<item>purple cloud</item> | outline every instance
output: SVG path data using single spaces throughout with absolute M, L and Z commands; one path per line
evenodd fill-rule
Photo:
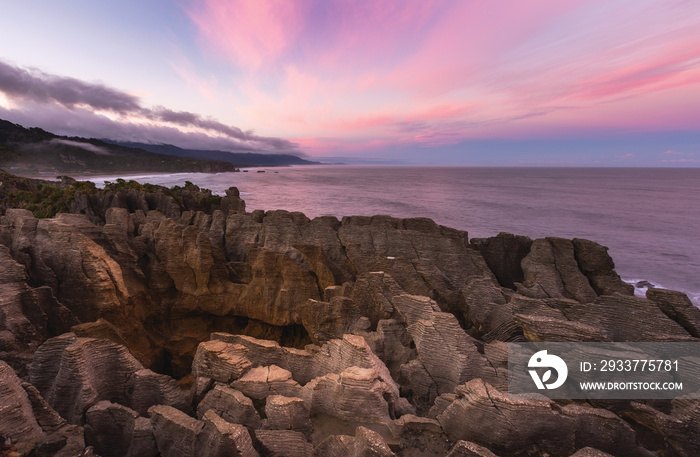
M 89 83 L 75 78 L 56 76 L 33 69 L 25 69 L 0 61 L 0 91 L 15 102 L 21 102 L 19 107 L 11 110 L 0 108 L 0 115 L 7 119 L 29 126 L 38 125 L 55 133 L 137 141 L 175 143 L 180 146 L 194 148 L 214 148 L 235 151 L 249 151 L 299 154 L 298 145 L 286 139 L 262 136 L 187 111 L 175 111 L 162 106 L 148 108 L 141 106 L 139 98 L 99 83 Z M 145 125 L 111 119 L 93 111 L 109 111 L 124 117 L 141 117 L 153 121 L 155 125 Z M 184 132 L 172 126 L 193 127 L 205 132 Z M 206 135 L 207 131 L 216 135 Z

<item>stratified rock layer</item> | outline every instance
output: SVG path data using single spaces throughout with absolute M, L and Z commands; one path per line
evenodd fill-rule
M 0 218 L 0 359 L 1 433 L 23 452 L 90 456 L 82 436 L 104 456 L 411 455 L 415 449 L 428 455 L 641 455 L 697 455 L 699 402 L 687 399 L 670 402 L 565 402 L 510 399 L 506 394 L 508 341 L 700 341 L 700 313 L 682 293 L 651 288 L 643 299 L 616 275 L 606 248 L 588 240 L 555 238 L 535 239 L 507 234 L 470 241 L 466 232 L 447 228 L 423 218 L 399 219 L 386 216 L 309 219 L 301 213 L 274 211 L 248 213 L 234 188 L 221 200 L 190 185 L 174 194 L 124 190 L 94 201 L 78 194 L 71 207 L 76 213 L 38 220 L 26 210 L 7 210 Z

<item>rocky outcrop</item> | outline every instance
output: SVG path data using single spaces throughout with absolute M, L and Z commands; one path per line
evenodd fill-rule
M 197 415 L 200 419 L 210 410 L 214 411 L 217 415 L 228 422 L 236 424 L 241 424 L 253 429 L 257 429 L 261 427 L 261 421 L 259 413 L 257 412 L 251 399 L 247 397 L 241 392 L 224 385 L 219 384 L 209 391 L 197 407 Z
M 93 456 L 92 448 L 85 446 L 82 427 L 67 424 L 46 402 L 35 388 L 30 384 L 20 380 L 10 366 L 0 360 L 0 435 L 3 439 L 3 444 L 7 444 L 23 455 L 33 453 L 40 455 L 50 454 L 60 457 L 66 457 L 78 455 Z
M 459 440 L 455 445 L 447 456 L 448 457 L 498 457 L 488 449 L 475 443 L 467 441 Z
M 471 239 L 471 243 L 482 255 L 489 268 L 495 275 L 500 285 L 515 290 L 515 283 L 523 283 L 524 275 L 521 265 L 522 261 L 530 251 L 533 242 L 529 237 L 513 235 L 509 233 L 501 232 L 497 236 L 488 238 Z
M 290 430 L 256 430 L 255 435 L 256 446 L 260 451 L 261 455 L 272 457 L 284 457 L 288 456 L 311 457 L 314 451 L 313 445 L 308 442 L 304 434 Z
M 646 297 L 657 305 L 662 312 L 671 319 L 680 325 L 692 336 L 696 338 L 700 338 L 700 310 L 692 304 L 687 295 L 680 292 L 657 288 L 649 288 L 646 293 Z
M 521 294 L 535 298 L 569 298 L 584 303 L 593 301 L 597 296 L 588 279 L 579 268 L 575 255 L 572 241 L 560 238 L 551 237 L 535 240 L 527 256 L 521 262 L 524 275 L 524 280 L 517 290 Z
M 279 395 L 268 396 L 265 405 L 265 414 L 267 418 L 267 428 L 278 430 L 294 430 L 302 432 L 308 435 L 314 430 L 310 418 L 310 412 L 303 399 L 296 397 L 287 397 Z
M 155 457 L 158 453 L 150 421 L 145 417 L 140 417 L 137 412 L 124 406 L 106 401 L 100 401 L 86 411 L 85 435 L 86 443 L 92 446 L 99 455 L 105 457 Z
M 354 457 L 363 457 L 367 456 L 380 457 L 390 457 L 395 456 L 383 438 L 378 433 L 361 426 L 356 429 L 356 434 L 354 437 L 345 435 L 336 435 L 330 436 L 320 443 L 316 450 L 316 456 L 320 456 L 339 457 L 343 456 Z
M 626 414 L 636 421 L 656 431 L 665 438 L 679 455 L 686 457 L 700 454 L 700 432 L 695 425 L 700 419 L 700 405 L 697 400 L 675 399 L 671 401 L 671 410 L 666 412 L 658 411 L 654 407 L 641 403 L 632 403 L 632 410 Z
M 436 417 L 445 431 L 452 438 L 480 443 L 497 452 L 509 455 L 519 452 L 525 452 L 534 447 L 553 455 L 571 455 L 578 449 L 588 446 L 618 455 L 635 455 L 646 456 L 652 454 L 637 444 L 635 431 L 614 413 L 601 409 L 572 404 L 561 407 L 546 399 L 513 399 L 480 380 L 473 380 L 457 388 L 455 399 Z
M 48 340 L 35 352 L 33 361 L 29 371 L 30 381 L 53 408 L 70 423 L 81 424 L 88 408 L 100 401 L 108 400 L 130 407 L 138 413 L 145 414 L 152 405 L 159 404 L 172 406 L 188 411 L 189 407 L 184 394 L 179 389 L 175 381 L 167 375 L 157 374 L 143 367 L 129 352 L 126 347 L 104 339 L 78 338 L 71 332 Z
M 198 444 L 195 456 L 198 455 L 209 457 L 226 457 L 230 456 L 241 457 L 258 457 L 258 452 L 254 449 L 250 435 L 248 431 L 244 426 L 237 424 L 233 424 L 224 420 L 212 411 L 208 411 L 203 417 L 204 427 L 198 437 Z
M 592 287 L 598 295 L 612 295 L 617 294 L 630 296 L 634 294 L 634 286 L 623 282 L 619 276 L 614 270 L 615 266 L 613 260 L 608 254 L 608 248 L 590 240 L 575 238 L 572 241 L 575 257 L 581 271 L 589 280 Z
M 699 341 L 700 313 L 682 293 L 650 288 L 646 298 L 635 297 L 615 272 L 606 248 L 588 240 L 554 238 L 534 239 L 506 234 L 470 241 L 466 232 L 440 226 L 425 218 L 399 219 L 383 216 L 310 219 L 300 213 L 276 211 L 246 213 L 235 188 L 219 199 L 190 185 L 170 193 L 121 183 L 96 201 L 77 195 L 72 213 L 39 220 L 26 210 L 7 210 L 0 220 L 0 357 L 10 365 L 0 364 L 1 430 L 22 450 L 86 449 L 82 437 L 102 455 L 406 455 L 415 450 L 434 455 L 601 455 L 696 454 L 697 401 L 557 403 L 545 399 L 513 400 L 506 395 L 508 345 L 512 341 Z
M 158 451 L 164 457 L 180 457 L 197 455 L 199 449 L 197 438 L 204 428 L 204 422 L 193 418 L 178 410 L 170 407 L 158 405 L 151 407 L 149 411 L 150 419 Z

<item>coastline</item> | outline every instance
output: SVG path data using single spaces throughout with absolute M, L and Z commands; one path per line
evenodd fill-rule
M 700 342 L 700 313 L 681 292 L 650 288 L 643 299 L 616 274 L 606 248 L 590 240 L 549 237 L 536 239 L 508 234 L 478 239 L 425 218 L 396 218 L 388 216 L 308 217 L 298 212 L 248 210 L 234 187 L 222 199 L 194 186 L 168 190 L 126 184 L 86 198 L 76 196 L 75 213 L 60 213 L 50 219 L 36 219 L 28 210 L 8 209 L 0 220 L 0 254 L 3 312 L 7 316 L 0 367 L 3 401 L 21 412 L 11 421 L 0 421 L 1 432 L 25 452 L 59 440 L 67 448 L 95 452 L 139 446 L 148 455 L 165 452 L 172 441 L 186 436 L 182 455 L 202 455 L 225 444 L 247 452 L 341 453 L 350 446 L 361 454 L 371 449 L 386 457 L 421 448 L 436 456 L 473 448 L 505 455 L 529 453 L 533 445 L 553 455 L 567 456 L 587 447 L 614 455 L 648 455 L 652 451 L 696 453 L 700 450 L 692 432 L 673 428 L 682 417 L 700 421 L 700 401 L 612 403 L 509 398 L 507 345 L 518 342 L 669 341 Z M 34 418 L 37 410 L 48 411 L 54 422 Z M 553 442 L 543 436 L 565 437 Z
M 189 180 L 222 196 L 230 185 L 237 186 L 251 209 L 300 211 L 312 218 L 329 214 L 339 218 L 349 214 L 366 215 L 385 214 L 397 217 L 430 217 L 440 224 L 468 231 L 471 238 L 492 237 L 503 231 L 537 238 L 548 236 L 593 239 L 610 248 L 618 270 L 623 277 L 646 281 L 688 293 L 696 305 L 700 307 L 700 292 L 696 279 L 700 272 L 700 253 L 688 229 L 693 223 L 694 207 L 700 215 L 700 206 L 689 198 L 696 187 L 680 187 L 678 183 L 700 182 L 700 170 L 606 169 L 551 168 L 526 170 L 488 167 L 466 168 L 437 167 L 343 166 L 322 165 L 313 167 L 299 166 L 277 169 L 273 173 L 217 174 L 164 174 L 151 181 L 167 186 L 180 185 Z M 506 191 L 494 188 L 492 182 L 498 182 Z M 526 179 L 534 182 L 532 189 L 527 188 Z M 630 174 L 629 183 L 619 180 Z M 563 184 L 549 189 L 559 179 Z M 661 195 L 665 198 L 655 203 L 656 195 Z M 596 187 L 590 195 L 585 195 L 592 186 Z M 461 181 L 471 183 L 460 188 Z M 664 220 L 664 225 L 653 226 Z

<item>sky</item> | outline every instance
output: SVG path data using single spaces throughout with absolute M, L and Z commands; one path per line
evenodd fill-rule
M 101 2 L 86 0 L 0 0 L 0 117 L 26 126 L 38 126 L 59 134 L 174 144 L 189 148 L 288 153 L 329 161 L 449 165 L 565 166 L 700 166 L 700 2 L 693 0 L 503 0 L 499 1 L 445 0 L 172 0 Z

